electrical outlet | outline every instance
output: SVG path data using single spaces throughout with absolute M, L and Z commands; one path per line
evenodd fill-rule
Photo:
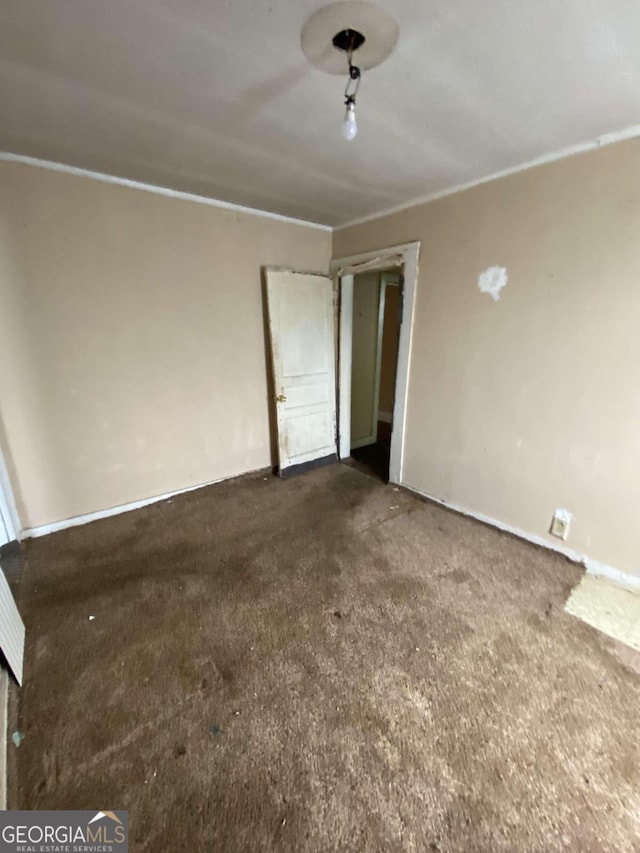
M 565 541 L 568 537 L 570 525 L 572 519 L 572 515 L 567 509 L 557 509 L 554 514 L 550 529 L 551 534 Z

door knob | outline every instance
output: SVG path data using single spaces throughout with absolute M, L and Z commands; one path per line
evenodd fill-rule
M 282 402 L 286 402 L 287 397 L 283 394 L 280 394 L 276 397 L 276 401 L 282 403 Z

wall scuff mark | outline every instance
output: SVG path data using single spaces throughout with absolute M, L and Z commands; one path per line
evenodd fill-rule
M 478 281 L 478 285 L 481 292 L 490 294 L 494 301 L 498 301 L 500 297 L 500 291 L 508 282 L 507 270 L 503 267 L 493 266 L 484 271 L 480 276 Z

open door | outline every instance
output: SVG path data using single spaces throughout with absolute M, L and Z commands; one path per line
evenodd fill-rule
M 302 470 L 336 460 L 336 402 L 334 317 L 332 280 L 327 276 L 278 270 L 267 270 L 266 278 L 278 438 L 279 476 L 285 477 Z
M 9 532 L 7 524 L 5 520 L 5 515 L 3 512 L 3 506 L 0 500 L 0 547 L 1 547 L 11 541 L 11 536 Z
M 0 547 L 18 538 L 18 520 L 12 493 L 8 473 L 0 450 Z

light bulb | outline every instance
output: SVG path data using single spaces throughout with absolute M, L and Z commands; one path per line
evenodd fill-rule
M 351 140 L 355 138 L 358 130 L 355 112 L 355 103 L 349 101 L 346 106 L 345 116 L 342 123 L 342 135 L 347 140 Z

